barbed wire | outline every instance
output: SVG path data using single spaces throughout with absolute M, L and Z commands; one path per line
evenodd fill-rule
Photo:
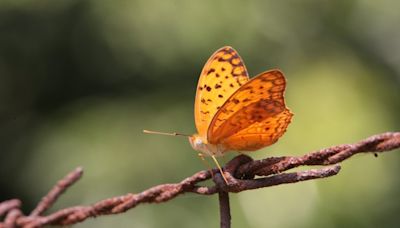
M 172 199 L 184 193 L 193 193 L 203 195 L 210 195 L 218 193 L 220 201 L 221 227 L 230 227 L 229 192 L 234 193 L 277 185 L 329 177 L 337 174 L 340 170 L 338 163 L 349 158 L 358 153 L 379 153 L 392 150 L 400 147 L 400 132 L 389 132 L 375 135 L 353 144 L 346 144 L 327 148 L 312 152 L 299 157 L 292 156 L 272 157 L 260 160 L 252 160 L 249 156 L 239 155 L 226 164 L 223 169 L 229 184 L 225 183 L 217 169 L 199 171 L 178 183 L 157 185 L 137 194 L 132 193 L 103 200 L 88 206 L 76 206 L 62 209 L 48 215 L 44 215 L 45 211 L 52 206 L 63 192 L 81 178 L 84 169 L 78 167 L 58 182 L 38 204 L 34 210 L 27 216 L 21 211 L 21 201 L 17 199 L 6 200 L 0 203 L 0 228 L 11 228 L 15 227 L 34 228 L 46 225 L 67 225 L 79 223 L 91 217 L 122 213 L 144 203 L 161 203 Z M 316 166 L 328 166 L 326 167 L 302 171 L 283 173 L 288 170 L 301 166 Z M 209 179 L 213 179 L 215 185 L 209 187 L 197 185 Z M 254 179 L 255 175 L 260 177 Z

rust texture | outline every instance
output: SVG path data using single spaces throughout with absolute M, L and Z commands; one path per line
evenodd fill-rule
M 82 168 L 77 168 L 57 183 L 42 199 L 34 210 L 26 216 L 22 211 L 20 199 L 13 199 L 0 202 L 0 228 L 24 227 L 25 228 L 42 227 L 46 225 L 69 225 L 81 222 L 89 218 L 104 215 L 122 213 L 144 203 L 161 203 L 172 199 L 184 193 L 193 193 L 203 195 L 219 194 L 221 221 L 221 227 L 230 227 L 229 193 L 237 193 L 243 191 L 283 184 L 292 183 L 309 180 L 329 177 L 337 174 L 340 170 L 338 163 L 349 158 L 358 153 L 378 153 L 400 148 L 400 132 L 390 132 L 372 136 L 353 144 L 345 144 L 316 151 L 297 157 L 291 156 L 266 158 L 261 160 L 253 160 L 245 155 L 239 155 L 226 164 L 224 168 L 224 175 L 228 178 L 229 185 L 225 184 L 218 170 L 214 169 L 210 171 L 200 171 L 178 183 L 157 185 L 137 194 L 130 193 L 100 201 L 91 205 L 68 207 L 44 216 L 45 211 L 52 206 L 59 196 L 78 180 L 84 174 Z M 315 165 L 327 167 L 295 172 L 284 172 L 290 169 L 302 166 L 315 166 Z M 208 187 L 198 185 L 202 182 L 211 178 L 216 185 Z

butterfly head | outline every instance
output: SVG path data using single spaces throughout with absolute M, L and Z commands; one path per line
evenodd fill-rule
M 191 145 L 194 150 L 198 151 L 207 156 L 220 156 L 226 151 L 224 147 L 221 145 L 215 145 L 208 143 L 206 138 L 201 136 L 197 134 L 193 134 L 195 135 L 189 136 L 189 141 Z
M 191 145 L 194 150 L 202 152 L 203 148 L 204 150 L 205 144 L 205 140 L 200 136 L 196 134 L 195 134 L 191 136 L 189 136 L 189 141 Z

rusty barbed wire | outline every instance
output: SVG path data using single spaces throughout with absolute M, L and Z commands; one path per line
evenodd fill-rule
M 136 194 L 131 193 L 121 196 L 109 198 L 88 206 L 78 206 L 66 208 L 47 215 L 42 215 L 58 198 L 64 191 L 81 177 L 83 172 L 82 168 L 77 168 L 57 183 L 39 203 L 37 207 L 28 215 L 24 215 L 21 209 L 21 202 L 17 199 L 6 200 L 0 203 L 0 228 L 6 228 L 21 227 L 28 228 L 41 227 L 45 225 L 69 225 L 81 222 L 91 217 L 122 213 L 143 203 L 161 203 L 172 199 L 184 193 L 194 193 L 202 195 L 210 195 L 223 192 L 238 192 L 277 185 L 327 177 L 335 175 L 341 170 L 338 163 L 349 158 L 358 153 L 378 153 L 400 148 L 400 132 L 389 132 L 370 137 L 353 144 L 346 144 L 327 148 L 309 153 L 299 157 L 290 156 L 280 157 L 273 157 L 254 161 L 246 155 L 239 155 L 226 164 L 223 171 L 229 182 L 227 186 L 216 169 L 209 171 L 200 171 L 178 183 L 158 185 Z M 282 172 L 301 166 L 315 166 L 329 166 L 318 169 L 287 173 Z M 199 186 L 198 184 L 213 177 L 215 185 L 210 187 Z M 254 179 L 255 175 L 263 177 Z M 222 215 L 230 219 L 228 214 Z M 225 207 L 229 208 L 229 205 L 220 205 Z M 221 220 L 221 224 L 228 222 Z

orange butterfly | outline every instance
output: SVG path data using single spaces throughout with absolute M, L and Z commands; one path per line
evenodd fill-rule
M 250 80 L 245 66 L 239 55 L 232 47 L 227 46 L 218 50 L 209 58 L 202 71 L 198 82 L 195 103 L 195 122 L 198 133 L 189 137 L 190 145 L 203 156 L 211 156 L 223 175 L 215 156 L 221 156 L 228 151 L 253 151 L 275 143 L 284 133 L 293 115 L 285 105 L 284 94 L 286 82 L 283 73 L 278 70 L 271 70 L 262 73 Z M 148 133 L 160 133 L 158 132 L 144 131 Z M 183 135 L 176 133 L 170 134 L 166 135 Z

